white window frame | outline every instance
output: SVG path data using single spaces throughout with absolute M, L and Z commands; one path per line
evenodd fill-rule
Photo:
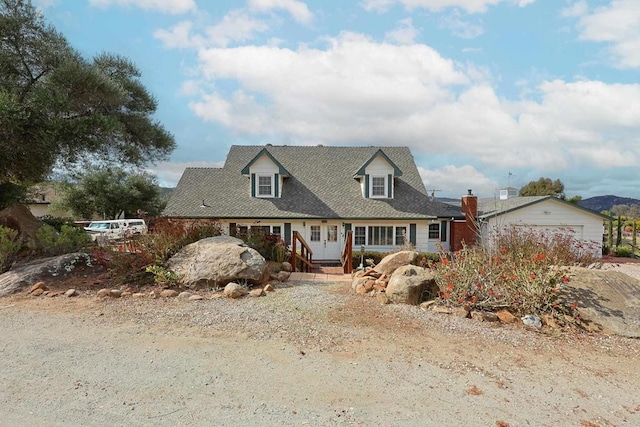
M 354 247 L 367 246 L 371 246 L 378 247 L 376 246 L 390 247 L 388 248 L 394 247 L 403 246 L 397 243 L 396 239 L 399 228 L 404 229 L 405 233 L 405 243 L 410 243 L 409 232 L 410 227 L 409 224 L 402 224 L 390 226 L 391 225 L 370 225 L 365 223 L 363 224 L 353 225 L 353 243 Z M 375 244 L 371 243 L 371 239 L 369 227 L 393 227 L 392 243 L 387 245 L 379 244 Z M 356 236 L 356 228 L 360 228 L 364 229 L 364 235 Z M 356 241 L 356 237 L 363 237 L 365 243 L 361 243 Z
M 367 232 L 368 236 L 367 242 L 369 246 L 388 246 L 390 247 L 394 245 L 395 237 L 395 226 L 381 225 L 371 225 L 367 227 Z M 386 243 L 373 243 L 372 241 L 374 237 L 380 238 L 384 235 L 384 239 L 389 239 L 391 243 L 384 244 Z M 386 231 L 375 236 L 372 236 L 371 232 L 374 227 L 380 229 L 384 228 Z M 391 235 L 387 234 L 390 227 L 391 229 Z
M 428 226 L 427 233 L 428 239 L 431 240 L 439 240 L 441 235 L 441 223 L 430 223 Z M 431 231 L 432 226 L 435 230 L 436 227 L 437 225 L 437 232 L 438 236 L 436 237 L 431 237 Z
M 274 194 L 275 185 L 274 180 L 274 174 L 258 173 L 256 175 L 255 187 L 256 185 L 255 193 L 257 198 L 271 198 L 275 197 Z M 269 178 L 270 182 L 270 194 L 260 194 L 260 178 Z
M 354 241 L 353 242 L 354 246 L 365 246 L 367 241 L 367 226 L 363 225 L 353 226 L 354 233 L 353 231 L 353 237 Z M 356 235 L 357 229 L 360 228 L 364 230 L 364 234 L 362 235 Z M 356 238 L 362 238 L 363 240 L 362 242 L 358 242 L 357 243 Z
M 408 236 L 409 228 L 409 227 L 402 225 L 397 225 L 399 226 L 394 226 L 394 245 L 397 246 L 403 246 L 408 243 L 410 242 L 409 235 Z M 398 231 L 399 229 L 403 229 L 403 233 L 400 235 L 398 235 Z M 403 241 L 399 243 L 398 242 L 398 237 L 402 237 Z
M 369 177 L 369 197 L 372 198 L 388 198 L 388 175 L 372 174 Z M 373 183 L 375 178 L 381 178 L 383 179 L 384 187 L 384 193 L 381 195 L 374 195 L 373 189 L 374 187 Z
M 321 240 L 322 234 L 322 227 L 319 225 L 312 225 L 310 226 L 309 237 L 309 241 L 312 242 L 320 242 Z

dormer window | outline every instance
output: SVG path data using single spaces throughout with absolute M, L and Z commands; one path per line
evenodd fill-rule
M 371 176 L 371 183 L 370 196 L 373 198 L 386 198 L 388 194 L 387 185 L 387 175 L 381 176 Z
M 381 199 L 383 198 L 394 199 L 394 186 L 395 178 L 402 176 L 402 172 L 386 154 L 379 148 L 358 170 L 354 175 L 354 179 L 357 179 L 360 183 L 363 197 Z
M 244 168 L 241 173 L 250 178 L 251 197 L 264 198 L 277 198 L 281 197 L 282 190 L 284 179 L 290 177 L 289 173 L 271 153 L 264 147 Z
M 274 197 L 273 190 L 273 175 L 257 175 L 257 197 Z

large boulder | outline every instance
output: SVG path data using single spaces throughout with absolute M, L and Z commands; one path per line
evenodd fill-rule
M 435 282 L 435 274 L 428 269 L 411 265 L 407 265 L 397 268 L 391 276 L 385 292 L 389 300 L 394 303 L 417 305 L 422 302 L 423 291 L 427 290 L 431 291 L 438 286 Z
M 395 270 L 402 266 L 410 265 L 411 264 L 415 264 L 418 258 L 419 253 L 415 251 L 399 251 L 391 254 L 382 259 L 381 262 L 374 267 L 375 271 L 381 274 L 386 274 L 387 276 L 391 276 Z
M 35 283 L 40 281 L 71 274 L 78 268 L 82 268 L 91 265 L 91 260 L 89 255 L 84 253 L 70 253 L 64 255 L 34 260 L 27 263 L 16 266 L 7 272 L 0 274 L 0 297 L 10 294 L 24 288 L 31 286 Z
M 267 262 L 257 251 L 245 245 L 242 240 L 228 236 L 218 236 L 200 240 L 184 247 L 167 262 L 167 268 L 180 276 L 182 284 L 188 287 L 210 286 L 220 287 L 232 282 L 241 282 L 245 281 L 254 284 L 262 284 L 268 280 Z

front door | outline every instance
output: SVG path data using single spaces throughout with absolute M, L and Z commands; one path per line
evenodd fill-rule
M 313 253 L 313 260 L 340 260 L 341 248 L 339 234 L 339 223 L 319 222 L 309 222 L 308 226 L 306 239 Z

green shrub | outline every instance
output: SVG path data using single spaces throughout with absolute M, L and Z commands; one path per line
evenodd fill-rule
M 242 240 L 250 247 L 257 251 L 268 261 L 272 261 L 281 263 L 289 258 L 290 254 L 280 236 L 276 234 L 267 233 L 259 229 L 257 230 L 252 230 L 247 233 L 237 233 L 236 237 Z
M 6 227 L 0 225 L 0 273 L 4 272 L 9 269 L 15 257 L 22 247 L 22 245 L 19 239 L 19 235 L 18 231 L 12 228 Z
M 353 250 L 352 255 L 353 269 L 359 268 L 361 261 L 361 255 L 362 257 L 363 266 L 366 268 L 369 264 L 367 260 L 371 260 L 374 265 L 377 265 L 384 257 L 388 255 L 388 252 L 369 251 L 365 251 L 363 255 L 362 252 Z
M 51 226 L 60 233 L 64 225 L 70 226 L 74 226 L 74 222 L 73 218 L 65 218 L 57 217 L 49 215 L 45 215 L 38 218 L 46 224 Z
M 146 272 L 153 274 L 156 283 L 164 287 L 169 287 L 177 285 L 179 280 L 179 276 L 175 273 L 169 270 L 162 266 L 154 265 L 150 265 L 145 268 Z
M 634 256 L 634 254 L 633 249 L 629 246 L 625 245 L 623 246 L 616 246 L 615 251 L 615 256 L 618 257 L 626 257 L 630 258 Z
M 79 228 L 65 224 L 61 225 L 61 229 L 59 232 L 52 226 L 45 224 L 38 229 L 36 233 L 36 238 L 40 243 L 42 247 L 41 251 L 43 254 L 53 256 L 77 251 L 85 247 L 91 240 L 88 234 Z

